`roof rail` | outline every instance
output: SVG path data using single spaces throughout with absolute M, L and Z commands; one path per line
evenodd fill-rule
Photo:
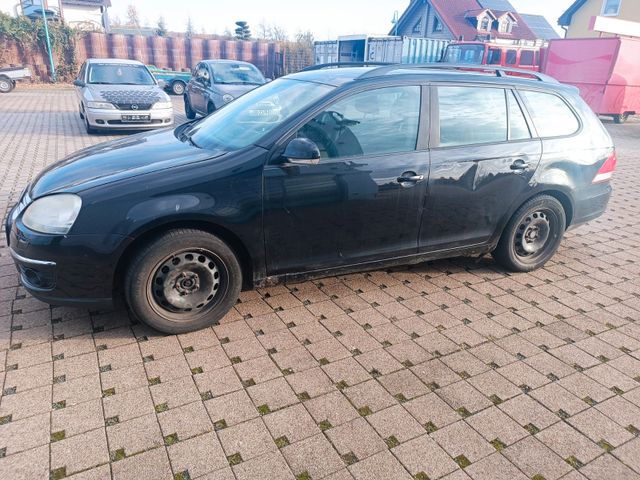
M 396 64 L 385 62 L 336 62 L 332 63 L 320 64 L 307 67 L 301 70 L 302 72 L 333 68 L 361 67 L 374 66 L 380 67 L 385 66 L 393 66 Z
M 358 78 L 363 79 L 376 77 L 388 74 L 397 70 L 425 69 L 442 70 L 454 70 L 472 72 L 480 72 L 491 73 L 497 77 L 518 76 L 530 76 L 541 82 L 552 83 L 559 83 L 555 78 L 535 71 L 491 65 L 456 64 L 450 63 L 425 63 L 421 64 L 395 64 L 383 66 L 374 70 L 366 72 Z M 516 75 L 508 75 L 510 74 L 518 74 Z

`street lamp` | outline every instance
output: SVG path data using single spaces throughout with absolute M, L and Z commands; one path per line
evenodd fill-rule
M 51 44 L 48 27 L 48 22 L 45 8 L 44 4 L 44 0 L 41 0 L 41 6 L 44 24 L 45 33 L 48 53 L 50 65 L 52 75 L 52 80 L 55 84 L 56 80 L 56 75 L 54 62 L 52 52 Z

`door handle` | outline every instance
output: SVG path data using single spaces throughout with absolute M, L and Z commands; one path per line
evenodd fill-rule
M 524 171 L 528 169 L 529 167 L 528 163 L 525 160 L 521 159 L 517 159 L 511 164 L 510 169 L 516 171 Z
M 405 172 L 401 176 L 397 178 L 397 182 L 401 184 L 410 183 L 414 184 L 420 182 L 424 180 L 424 175 L 416 175 L 415 173 L 411 172 Z

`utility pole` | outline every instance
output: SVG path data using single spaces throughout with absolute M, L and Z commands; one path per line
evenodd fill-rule
M 48 22 L 45 9 L 45 2 L 42 0 L 41 4 L 45 33 L 48 53 L 51 71 L 52 76 L 52 80 L 55 84 L 56 80 L 56 75 L 54 62 L 52 52 L 51 44 L 48 27 Z

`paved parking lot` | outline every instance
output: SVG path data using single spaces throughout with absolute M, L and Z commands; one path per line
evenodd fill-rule
M 0 476 L 4 479 L 268 479 L 504 479 L 640 479 L 640 359 L 640 121 L 622 125 L 607 124 L 619 147 L 619 163 L 613 200 L 607 216 L 569 233 L 558 255 L 545 269 L 529 274 L 508 275 L 489 260 L 459 259 L 246 292 L 220 326 L 187 335 L 163 336 L 129 320 L 125 312 L 99 312 L 49 307 L 26 295 L 17 278 L 3 238 L 0 249 Z M 79 149 L 113 137 L 86 135 L 77 114 L 71 90 L 18 91 L 0 97 L 0 217 L 34 175 L 48 164 Z

